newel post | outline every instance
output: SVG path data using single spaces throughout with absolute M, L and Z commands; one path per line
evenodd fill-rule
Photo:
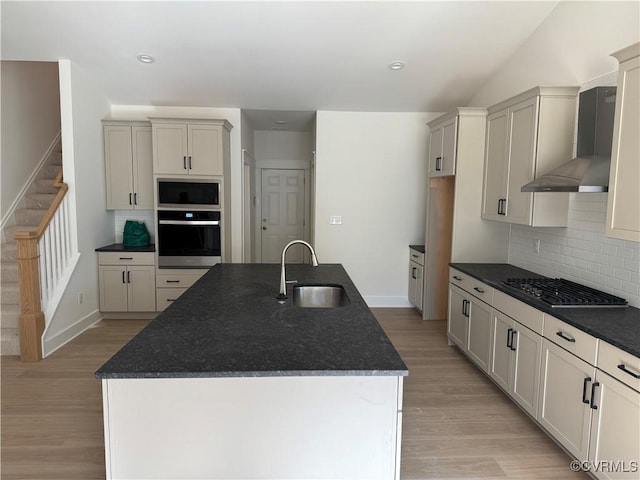
M 41 299 L 39 269 L 38 236 L 33 232 L 18 232 L 15 236 L 17 247 L 17 258 L 19 278 L 21 311 L 19 319 L 19 328 L 21 360 L 34 362 L 42 359 L 42 345 L 41 341 L 45 326 L 44 314 L 41 308 Z

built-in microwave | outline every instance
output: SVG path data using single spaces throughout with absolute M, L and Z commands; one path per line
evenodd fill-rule
M 159 208 L 170 208 L 174 207 L 178 208 L 201 209 L 220 209 L 220 184 L 219 180 L 209 179 L 200 180 L 186 179 L 157 179 L 158 205 Z

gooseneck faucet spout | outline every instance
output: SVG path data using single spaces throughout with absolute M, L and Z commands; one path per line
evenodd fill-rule
M 285 263 L 286 253 L 289 248 L 290 247 L 295 244 L 300 244 L 305 246 L 309 249 L 311 256 L 311 262 L 314 267 L 317 267 L 318 265 L 317 257 L 313 248 L 310 244 L 302 240 L 294 240 L 286 245 L 283 249 L 281 257 L 281 273 L 279 294 L 277 297 L 282 304 L 287 297 L 286 292 L 286 283 L 287 285 L 285 270 Z

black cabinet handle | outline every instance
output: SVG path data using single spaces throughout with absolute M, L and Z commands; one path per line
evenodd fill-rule
M 507 332 L 507 347 L 510 349 L 512 349 L 512 335 L 513 329 L 511 328 L 509 328 Z
M 559 332 L 556 332 L 556 335 L 565 340 L 572 343 L 575 343 L 575 338 L 570 337 L 565 334 L 561 331 L 557 331 Z
M 130 274 L 132 272 L 128 271 L 127 272 L 127 283 L 131 283 Z
M 466 316 L 466 305 L 467 301 L 465 298 L 462 303 L 462 312 L 463 316 Z
M 183 169 L 187 170 L 187 163 L 186 165 L 187 157 L 185 156 L 183 156 Z
M 135 205 L 139 204 L 137 202 L 137 193 L 134 193 L 134 205 Z
M 514 329 L 511 334 L 511 344 L 510 348 L 512 351 L 516 351 L 517 350 L 515 345 L 514 342 L 515 338 L 518 333 L 515 329 Z
M 167 298 L 166 301 L 171 302 L 175 301 L 176 299 Z
M 474 290 L 480 293 L 485 293 L 485 291 L 484 290 L 477 287 L 474 287 Z
M 125 278 L 125 271 L 122 271 L 122 282 L 123 284 L 126 283 Z
M 180 283 L 180 280 L 166 280 L 166 283 Z
M 468 317 L 470 316 L 470 308 L 471 302 L 467 301 L 466 304 L 466 309 L 465 316 Z
M 436 171 L 440 171 L 441 169 L 441 163 L 442 157 L 436 157 L 436 165 L 435 169 Z
M 133 260 L 133 257 L 119 257 L 119 260 Z
M 618 368 L 619 369 L 637 379 L 640 379 L 640 374 L 637 374 L 631 371 L 626 368 L 626 365 L 622 364 L 621 364 L 617 366 Z
M 600 384 L 599 382 L 595 382 L 592 384 L 591 393 L 591 399 L 590 401 L 591 405 L 591 409 L 596 410 L 598 409 L 597 405 L 595 405 L 595 390 Z
M 192 168 L 192 158 L 190 155 L 188 158 L 189 170 L 193 169 Z
M 591 377 L 586 377 L 583 382 L 582 401 L 583 403 L 588 404 L 590 403 L 590 400 L 586 398 L 588 383 L 592 381 Z
M 412 267 L 412 279 L 417 279 L 416 274 L 415 276 L 416 268 L 414 267 Z
M 458 276 L 454 275 L 453 278 L 458 281 L 462 281 L 462 278 Z

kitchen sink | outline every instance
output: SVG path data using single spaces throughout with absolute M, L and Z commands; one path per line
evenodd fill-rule
M 343 307 L 351 303 L 342 285 L 334 284 L 315 284 L 313 285 L 295 285 L 293 288 L 293 305 L 305 308 L 330 308 Z

